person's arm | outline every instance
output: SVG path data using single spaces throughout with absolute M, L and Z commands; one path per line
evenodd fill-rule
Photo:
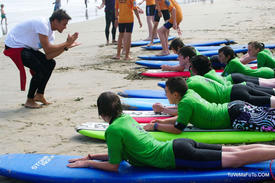
M 138 21 L 141 29 L 142 25 L 142 22 L 141 22 L 138 10 L 138 8 L 136 9 L 134 9 L 135 14 L 138 20 Z
M 80 45 L 75 41 L 78 37 L 78 33 L 74 33 L 71 37 L 71 35 L 68 35 L 67 40 L 64 42 L 60 44 L 51 44 L 48 39 L 48 36 L 47 36 L 40 34 L 39 35 L 40 42 L 44 51 L 46 55 L 46 58 L 49 60 L 56 57 L 65 51 L 65 49 L 71 48 Z
M 175 106 L 166 107 L 164 106 L 160 103 L 154 103 L 152 107 L 154 112 L 159 113 L 163 113 L 170 114 L 174 116 L 177 115 L 177 107 Z
M 143 1 L 147 1 L 145 0 L 143 0 L 137 4 L 139 5 L 139 6 L 145 2 Z
M 251 62 L 252 61 L 256 60 L 257 58 L 258 57 L 250 56 L 248 53 L 244 55 L 240 58 L 240 60 L 243 64 L 247 64 Z
M 177 8 L 173 7 L 171 13 L 171 18 L 173 21 L 173 27 L 176 31 L 178 27 L 178 25 L 177 27 L 176 16 L 176 9 Z
M 176 119 L 177 121 L 177 116 L 173 117 L 165 119 L 160 119 L 154 120 L 150 123 L 144 126 L 144 130 L 149 131 L 154 131 L 154 130 L 166 132 L 171 133 L 178 134 L 182 132 L 182 131 L 174 127 L 176 126 L 174 126 Z
M 178 65 L 172 66 L 166 65 L 162 65 L 161 68 L 163 71 L 172 71 L 183 72 L 185 68 L 183 65 Z
M 97 6 L 98 9 L 102 9 L 105 5 L 105 0 L 102 0 L 102 4 L 99 6 Z

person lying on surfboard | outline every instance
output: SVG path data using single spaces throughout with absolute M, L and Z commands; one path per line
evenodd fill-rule
M 257 64 L 258 68 L 264 67 L 268 67 L 274 69 L 275 67 L 275 59 L 272 53 L 269 49 L 265 49 L 265 44 L 257 41 L 253 41 L 248 43 L 248 50 L 247 54 L 243 55 L 240 59 L 240 61 L 244 64 L 246 64 L 257 59 Z
M 214 144 L 199 143 L 191 139 L 179 139 L 163 142 L 156 140 L 152 135 L 147 132 L 131 117 L 129 115 L 123 114 L 120 100 L 118 96 L 111 92 L 104 92 L 99 96 L 97 101 L 98 111 L 103 120 L 109 123 L 109 126 L 105 132 L 105 137 L 108 149 L 108 153 L 98 154 L 89 154 L 83 158 L 71 159 L 67 166 L 71 168 L 80 168 L 84 167 L 91 168 L 95 168 L 108 171 L 119 171 L 119 165 L 124 159 L 134 166 L 142 166 L 153 167 L 165 169 L 195 168 L 204 169 L 217 169 L 233 167 L 234 168 L 253 163 L 274 159 L 275 157 L 275 146 L 258 144 L 235 146 L 225 146 Z M 232 114 L 235 114 L 241 106 L 246 104 L 238 102 L 230 105 L 232 108 Z M 167 95 L 172 95 L 175 93 L 167 90 Z M 161 128 L 161 123 L 159 126 L 155 125 L 155 128 Z M 169 79 L 167 86 L 169 86 L 169 82 L 175 82 Z
M 161 120 L 154 120 L 149 124 L 143 127 L 146 131 L 155 130 L 163 131 L 171 133 L 181 133 L 187 125 L 189 123 L 193 125 L 198 128 L 205 129 L 222 129 L 233 128 L 245 130 L 250 130 L 263 131 L 265 127 L 275 128 L 275 118 L 273 117 L 275 114 L 275 109 L 267 107 L 263 107 L 255 106 L 246 102 L 237 100 L 228 103 L 218 104 L 209 102 L 203 98 L 197 93 L 193 90 L 188 88 L 186 81 L 182 78 L 169 78 L 166 82 L 165 90 L 169 103 L 178 105 L 178 114 L 177 116 Z
M 233 73 L 241 73 L 245 75 L 257 77 L 266 78 L 274 78 L 275 76 L 275 71 L 272 69 L 268 67 L 262 67 L 257 69 L 253 69 L 244 65 L 240 62 L 239 58 L 236 57 L 234 51 L 231 47 L 227 46 L 220 48 L 218 52 L 219 52 L 219 61 L 220 59 L 221 63 L 226 64 L 226 68 L 225 66 L 224 71 L 222 74 L 222 76 L 226 76 Z

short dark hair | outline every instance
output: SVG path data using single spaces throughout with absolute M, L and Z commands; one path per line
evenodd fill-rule
M 221 48 L 218 50 L 218 53 L 222 53 L 221 52 L 227 57 L 230 56 L 229 62 L 232 58 L 233 60 L 236 56 L 234 51 L 231 47 L 227 46 L 225 46 Z
M 172 93 L 177 92 L 182 96 L 184 96 L 186 92 L 188 89 L 188 87 L 185 80 L 183 78 L 177 77 L 172 77 L 174 78 L 169 78 L 166 82 L 166 86 L 169 90 Z
M 178 54 L 183 56 L 184 58 L 188 56 L 191 58 L 194 56 L 196 56 L 196 51 L 194 47 L 190 46 L 185 46 L 181 48 L 178 52 Z
M 248 43 L 249 46 L 250 44 L 253 48 L 258 49 L 261 51 L 264 50 L 265 46 L 264 43 L 256 41 L 252 41 Z
M 183 47 L 184 45 L 185 47 L 185 45 L 181 39 L 179 38 L 175 38 L 171 43 L 169 48 L 170 50 L 174 49 L 177 53 L 179 50 L 179 49 Z
M 101 115 L 110 117 L 113 119 L 117 118 L 118 117 L 122 114 L 122 107 L 120 99 L 115 93 L 111 92 L 105 92 L 101 93 L 97 100 L 98 114 Z
M 195 56 L 190 59 L 191 65 L 197 72 L 197 74 L 202 76 L 207 73 L 212 69 L 210 60 L 209 59 L 209 58 L 203 55 L 198 55 L 196 56 Z
M 50 18 L 49 17 L 50 21 L 51 22 L 55 20 L 55 19 L 59 21 L 59 22 L 63 20 L 71 20 L 71 17 L 67 14 L 65 10 L 61 9 L 54 11 Z

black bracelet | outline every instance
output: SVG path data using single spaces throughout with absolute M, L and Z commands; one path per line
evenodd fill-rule
M 157 127 L 158 129 L 158 123 L 154 123 L 154 127 L 153 125 L 154 131 L 158 131 Z
M 68 51 L 68 48 L 66 47 L 63 48 L 65 49 L 63 50 Z

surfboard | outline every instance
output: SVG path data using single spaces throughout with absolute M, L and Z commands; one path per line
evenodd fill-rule
M 189 71 L 178 72 L 174 71 L 163 71 L 159 69 L 154 69 L 156 70 L 148 70 L 145 72 L 141 73 L 141 75 L 149 77 L 165 78 L 174 77 L 190 77 L 191 75 Z M 222 70 L 216 70 L 217 73 L 220 74 L 224 71 Z
M 163 65 L 167 65 L 172 66 L 179 65 L 179 61 L 163 61 L 147 60 L 142 60 L 134 62 L 139 65 L 141 65 L 147 67 L 151 69 L 161 69 L 162 64 Z M 258 68 L 257 67 L 257 64 L 251 63 L 247 64 L 246 65 L 254 69 Z M 224 64 L 223 66 L 225 66 Z
M 168 116 L 166 117 L 133 117 L 133 119 L 134 119 L 139 123 L 149 123 L 154 120 L 159 119 L 165 119 L 170 118 Z
M 160 88 L 165 88 L 166 84 L 165 85 L 165 81 L 160 81 L 159 83 L 158 81 L 158 86 L 162 87 Z
M 59 155 L 51 154 L 6 154 L 4 155 L 0 155 L 0 175 L 30 182 L 49 183 L 49 182 L 68 183 L 105 183 L 109 182 L 116 183 L 138 183 L 142 182 L 147 183 L 166 183 L 170 182 L 177 183 L 188 182 L 192 183 L 199 182 L 229 182 L 268 181 L 273 180 L 269 169 L 270 165 L 273 173 L 275 170 L 275 165 L 270 161 L 266 161 L 252 164 L 239 168 L 231 168 L 216 170 L 198 170 L 200 169 L 192 170 L 185 169 L 179 170 L 167 170 L 145 167 L 135 167 L 123 160 L 120 164 L 118 172 L 111 172 L 100 170 L 93 168 L 67 168 L 68 160 L 75 158 L 80 158 L 80 156 Z
M 136 98 L 150 98 L 163 99 L 167 99 L 166 95 L 164 90 L 146 90 L 142 89 L 140 90 L 126 90 L 118 92 L 118 96 L 119 95 L 123 97 Z
M 128 110 L 149 110 L 149 111 L 153 110 L 152 105 L 156 103 L 160 103 L 165 106 L 175 106 L 170 104 L 169 103 L 168 99 L 161 99 L 143 98 L 121 98 L 121 102 L 123 107 L 123 109 Z
M 175 134 L 163 132 L 155 131 L 149 132 L 153 137 L 161 141 L 165 141 L 170 140 L 181 138 L 187 138 L 192 139 L 198 142 L 214 144 L 226 144 L 245 143 L 249 143 L 262 142 L 271 141 L 275 140 L 275 132 L 266 132 L 246 131 L 242 131 L 230 129 L 216 130 L 205 130 L 191 127 L 187 127 L 183 132 L 179 134 Z M 85 123 L 77 127 L 76 131 L 82 135 L 101 140 L 105 140 L 104 134 L 109 124 L 107 123 L 95 123 L 89 122 L 91 123 Z
M 170 54 L 168 55 L 161 56 L 157 55 L 151 55 L 139 56 L 137 57 L 143 60 L 177 60 L 178 56 L 177 54 Z M 210 56 L 218 55 L 218 50 L 209 50 L 211 51 L 206 51 L 200 52 L 201 55 Z M 238 49 L 234 49 L 235 54 L 236 53 L 240 53 L 247 52 L 248 49 L 246 48 L 240 48 Z
M 130 115 L 132 117 L 167 117 L 171 116 L 171 115 L 164 113 L 155 113 L 153 110 L 149 111 L 143 111 L 139 110 L 141 111 L 129 110 L 123 110 L 123 113 L 126 114 Z
M 146 45 L 150 43 L 150 41 L 146 41 L 142 40 L 143 41 L 135 41 L 131 42 L 131 47 L 142 46 Z M 159 43 L 160 43 L 160 39 L 154 39 L 153 42 L 154 44 Z M 175 36 L 169 36 L 168 39 L 168 41 L 172 40 L 176 38 Z

